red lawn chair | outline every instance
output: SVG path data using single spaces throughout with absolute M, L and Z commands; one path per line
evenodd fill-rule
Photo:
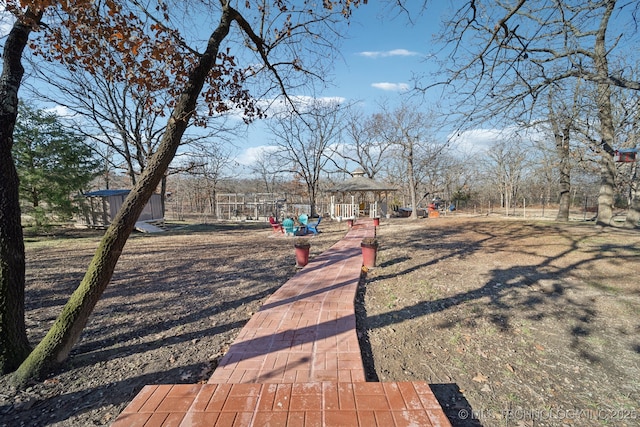
M 270 216 L 269 219 L 269 221 L 272 227 L 274 232 L 278 232 L 284 233 L 283 227 L 282 226 L 274 217 Z

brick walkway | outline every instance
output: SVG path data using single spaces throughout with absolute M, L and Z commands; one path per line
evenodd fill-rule
M 316 257 L 272 295 L 244 327 L 206 384 L 186 385 L 146 385 L 120 415 L 112 426 L 410 426 L 451 426 L 430 388 L 425 382 L 366 383 L 356 331 L 354 302 L 362 266 L 360 242 L 363 237 L 373 235 L 372 221 L 360 220 L 343 239 L 326 252 Z

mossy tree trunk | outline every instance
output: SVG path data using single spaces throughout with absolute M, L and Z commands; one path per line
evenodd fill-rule
M 163 136 L 158 150 L 150 160 L 148 166 L 138 180 L 102 239 L 82 281 L 63 308 L 62 312 L 45 337 L 35 348 L 13 375 L 12 380 L 17 386 L 24 386 L 29 380 L 43 377 L 65 359 L 79 338 L 91 313 L 107 286 L 126 242 L 142 210 L 162 179 L 179 146 L 182 137 L 192 114 L 195 110 L 197 99 L 204 85 L 207 75 L 214 65 L 220 44 L 228 34 L 233 16 L 231 8 L 225 8 L 218 26 L 210 37 L 205 53 L 200 56 L 198 63 L 190 73 L 188 82 L 177 103 Z

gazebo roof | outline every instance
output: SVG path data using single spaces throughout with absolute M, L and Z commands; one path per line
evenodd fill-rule
M 365 176 L 363 169 L 357 169 L 352 172 L 352 177 L 342 183 L 337 184 L 331 189 L 328 191 L 337 193 L 362 192 L 370 191 L 372 192 L 397 191 L 397 188 L 389 184 L 377 182 Z

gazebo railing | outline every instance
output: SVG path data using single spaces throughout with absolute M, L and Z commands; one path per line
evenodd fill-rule
M 330 210 L 331 217 L 334 219 L 339 219 L 356 218 L 360 216 L 360 205 L 353 203 L 331 203 Z M 369 204 L 368 215 L 370 218 L 374 218 L 379 217 L 379 206 L 378 202 L 374 202 Z
M 359 208 L 357 204 L 349 204 L 340 203 L 336 204 L 333 204 L 332 209 L 332 214 L 334 218 L 357 218 L 358 216 Z

